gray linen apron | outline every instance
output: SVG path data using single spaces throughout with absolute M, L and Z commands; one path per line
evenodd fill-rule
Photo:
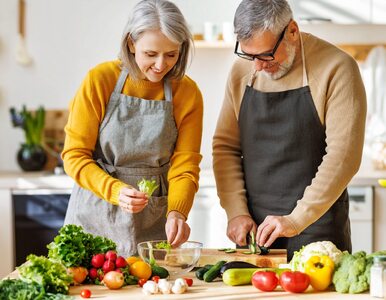
M 161 239 L 166 239 L 165 226 L 166 220 L 168 187 L 167 174 L 177 138 L 177 130 L 173 114 L 172 90 L 169 81 L 164 80 L 164 87 L 165 101 L 147 100 L 122 94 L 122 89 L 128 75 L 127 71 L 122 70 L 120 74 L 118 81 L 110 98 L 104 118 L 99 129 L 99 135 L 93 157 L 100 167 L 112 176 L 136 188 L 137 182 L 143 178 L 156 181 L 159 187 L 153 194 L 144 210 L 138 213 L 131 213 L 123 211 L 119 206 L 111 204 L 99 198 L 90 191 L 75 185 L 70 200 L 65 219 L 65 224 L 72 224 L 81 225 L 86 232 L 107 237 L 116 242 L 118 254 L 126 257 L 137 253 L 137 243 L 148 240 Z
M 326 152 L 326 139 L 325 128 L 321 123 L 316 110 L 308 84 L 303 44 L 301 39 L 302 49 L 303 73 L 303 87 L 296 89 L 278 92 L 263 92 L 253 89 L 254 75 L 246 89 L 243 97 L 239 115 L 239 123 L 244 176 L 246 186 L 249 212 L 258 226 L 263 221 L 267 215 L 289 215 L 303 195 L 306 187 L 310 185 Z M 293 253 L 309 243 L 317 241 L 330 240 L 341 250 L 351 251 L 350 224 L 348 215 L 349 209 L 348 194 L 346 188 L 341 196 L 323 216 L 303 231 L 300 235 L 290 238 L 278 238 L 270 248 L 287 248 L 287 257 L 288 261 L 292 259 Z

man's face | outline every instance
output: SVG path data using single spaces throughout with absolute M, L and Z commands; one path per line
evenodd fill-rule
M 264 75 L 271 79 L 278 79 L 284 76 L 292 67 L 296 54 L 296 45 L 287 40 L 284 35 L 284 38 L 278 46 L 274 55 L 275 60 L 269 61 L 262 61 L 256 58 L 253 62 L 256 71 L 262 71 Z M 261 34 L 253 36 L 251 39 L 244 41 L 240 41 L 240 47 L 242 52 L 253 55 L 271 52 L 274 48 L 278 41 L 278 36 L 268 31 L 266 31 Z

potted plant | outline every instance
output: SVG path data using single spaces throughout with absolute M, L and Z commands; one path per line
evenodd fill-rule
M 24 171 L 35 171 L 42 170 L 47 160 L 47 155 L 43 147 L 43 132 L 45 121 L 45 109 L 41 106 L 34 112 L 28 111 L 24 104 L 22 110 L 18 111 L 13 107 L 10 108 L 11 120 L 14 127 L 19 127 L 23 129 L 25 134 L 25 140 L 17 154 L 17 162 Z

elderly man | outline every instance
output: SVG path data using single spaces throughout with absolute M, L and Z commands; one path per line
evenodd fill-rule
M 332 241 L 339 249 L 351 251 L 348 193 L 346 187 L 360 166 L 364 137 L 366 110 L 366 96 L 357 63 L 348 55 L 329 43 L 314 36 L 300 31 L 286 0 L 242 0 L 233 19 L 237 38 L 234 53 L 241 58 L 236 60 L 229 75 L 223 103 L 213 141 L 213 164 L 219 198 L 228 218 L 227 236 L 239 246 L 247 245 L 246 236 L 251 230 L 256 233 L 257 244 L 273 248 L 287 248 L 289 261 L 294 251 L 311 242 L 326 240 Z

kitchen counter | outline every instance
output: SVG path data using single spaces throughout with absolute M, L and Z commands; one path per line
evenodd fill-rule
M 284 299 L 347 299 L 354 300 L 377 299 L 370 296 L 368 292 L 360 294 L 342 294 L 332 291 L 318 292 L 314 292 L 311 287 L 304 293 L 294 294 L 283 291 L 279 286 L 274 292 L 262 292 L 251 285 L 245 286 L 227 286 L 221 280 L 209 283 L 195 279 L 193 271 L 186 276 L 194 279 L 193 286 L 188 288 L 188 292 L 181 294 L 174 294 L 164 295 L 162 294 L 148 295 L 143 294 L 142 289 L 136 285 L 124 287 L 118 290 L 110 290 L 104 286 L 88 285 L 75 286 L 70 288 L 70 295 L 77 299 L 83 299 L 79 293 L 84 289 L 89 289 L 92 293 L 91 299 L 133 299 L 137 300 L 146 299 L 196 299 L 225 300 L 269 299 L 273 298 Z M 7 277 L 13 278 L 17 278 L 17 272 L 15 271 Z
M 72 179 L 65 174 L 60 175 L 56 175 L 51 172 L 33 172 L 11 171 L 0 171 L 0 189 L 34 189 L 32 188 L 41 189 L 45 188 L 64 189 L 71 189 L 74 183 Z M 351 186 L 378 186 L 378 179 L 382 178 L 386 178 L 386 170 L 378 170 L 374 169 L 371 161 L 367 159 L 363 159 L 361 167 L 350 183 Z M 215 181 L 212 169 L 203 169 L 200 173 L 200 187 L 211 186 L 215 186 Z
M 0 174 L 0 189 L 45 189 L 49 188 L 56 189 L 72 189 L 74 183 L 72 179 L 65 174 L 57 175 L 51 172 L 32 172 L 10 171 L 7 172 L 3 171 Z

